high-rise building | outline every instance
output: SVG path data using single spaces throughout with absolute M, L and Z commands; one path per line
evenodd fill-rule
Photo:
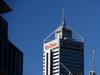
M 84 44 L 83 40 L 80 36 L 79 34 L 79 37 L 80 40 L 78 40 L 78 39 L 74 37 L 74 33 L 72 29 L 73 28 L 71 28 L 67 25 L 65 24 L 65 20 L 63 15 L 62 20 L 62 24 L 55 30 L 45 39 L 43 43 L 44 43 L 43 58 L 43 75 L 84 75 Z M 52 39 L 50 39 L 54 36 L 52 36 L 53 34 L 54 32 L 55 37 Z M 75 33 L 77 34 L 76 31 Z
M 20 51 L 15 45 L 10 42 L 12 41 L 9 41 L 8 36 L 8 24 L 6 20 L 1 16 L 0 17 L 0 75 L 23 75 L 23 52 Z M 4 1 L 5 0 L 0 0 L 0 14 L 6 13 L 12 10 L 11 9 Z

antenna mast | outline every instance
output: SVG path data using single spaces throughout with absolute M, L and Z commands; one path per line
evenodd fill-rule
M 93 57 L 92 61 L 93 67 L 93 71 L 95 71 L 95 58 L 94 54 L 94 50 L 93 48 L 93 53 L 92 57 Z
M 62 11 L 62 26 L 66 25 L 65 24 L 65 8 L 63 8 Z

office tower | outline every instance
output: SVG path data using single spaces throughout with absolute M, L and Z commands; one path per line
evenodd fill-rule
M 0 75 L 23 75 L 23 54 L 14 44 L 13 45 L 11 41 L 9 41 L 8 36 L 8 24 L 6 20 L 1 16 L 0 17 Z M 11 11 L 11 8 L 3 1 L 5 0 L 0 0 L 0 14 L 3 14 Z
M 65 20 L 63 15 L 62 19 L 62 21 L 61 25 L 48 36 L 46 38 L 43 43 L 44 47 L 42 48 L 44 49 L 43 52 L 43 75 L 84 75 L 84 44 L 83 40 L 80 36 L 80 35 L 78 36 L 80 40 L 79 41 L 76 37 L 75 39 L 73 34 L 77 32 L 74 32 L 72 28 L 67 25 L 66 26 Z M 53 35 L 53 33 L 55 37 L 52 40 Z

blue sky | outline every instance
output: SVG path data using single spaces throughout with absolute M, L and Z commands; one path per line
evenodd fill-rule
M 9 13 L 4 15 L 5 17 L 9 23 L 9 38 L 17 47 L 23 51 L 24 55 L 24 75 L 42 75 L 42 52 L 43 50 L 42 43 L 45 37 L 55 29 L 61 24 L 61 16 L 62 8 L 64 8 L 66 9 L 65 14 L 66 19 L 66 23 L 69 25 L 80 34 L 84 37 L 85 41 L 85 50 L 85 75 L 88 75 L 88 70 L 89 72 L 92 62 L 91 64 L 92 48 L 96 49 L 95 50 L 96 64 L 96 70 L 98 75 L 100 75 L 100 70 L 99 72 L 100 67 L 100 63 L 99 59 L 100 55 L 100 20 L 100 0 L 7 0 L 7 3 L 12 7 L 13 11 L 14 12 Z

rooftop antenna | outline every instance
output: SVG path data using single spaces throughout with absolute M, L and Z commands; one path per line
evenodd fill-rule
M 94 48 L 93 50 L 92 59 L 92 63 L 93 67 L 92 65 L 92 70 L 89 71 L 89 75 L 96 75 L 95 66 L 95 59 L 94 52 Z
M 95 71 L 95 59 L 94 52 L 94 48 L 93 50 L 92 61 L 93 67 L 93 71 Z
M 62 11 L 62 26 L 65 26 L 65 8 L 63 8 Z

